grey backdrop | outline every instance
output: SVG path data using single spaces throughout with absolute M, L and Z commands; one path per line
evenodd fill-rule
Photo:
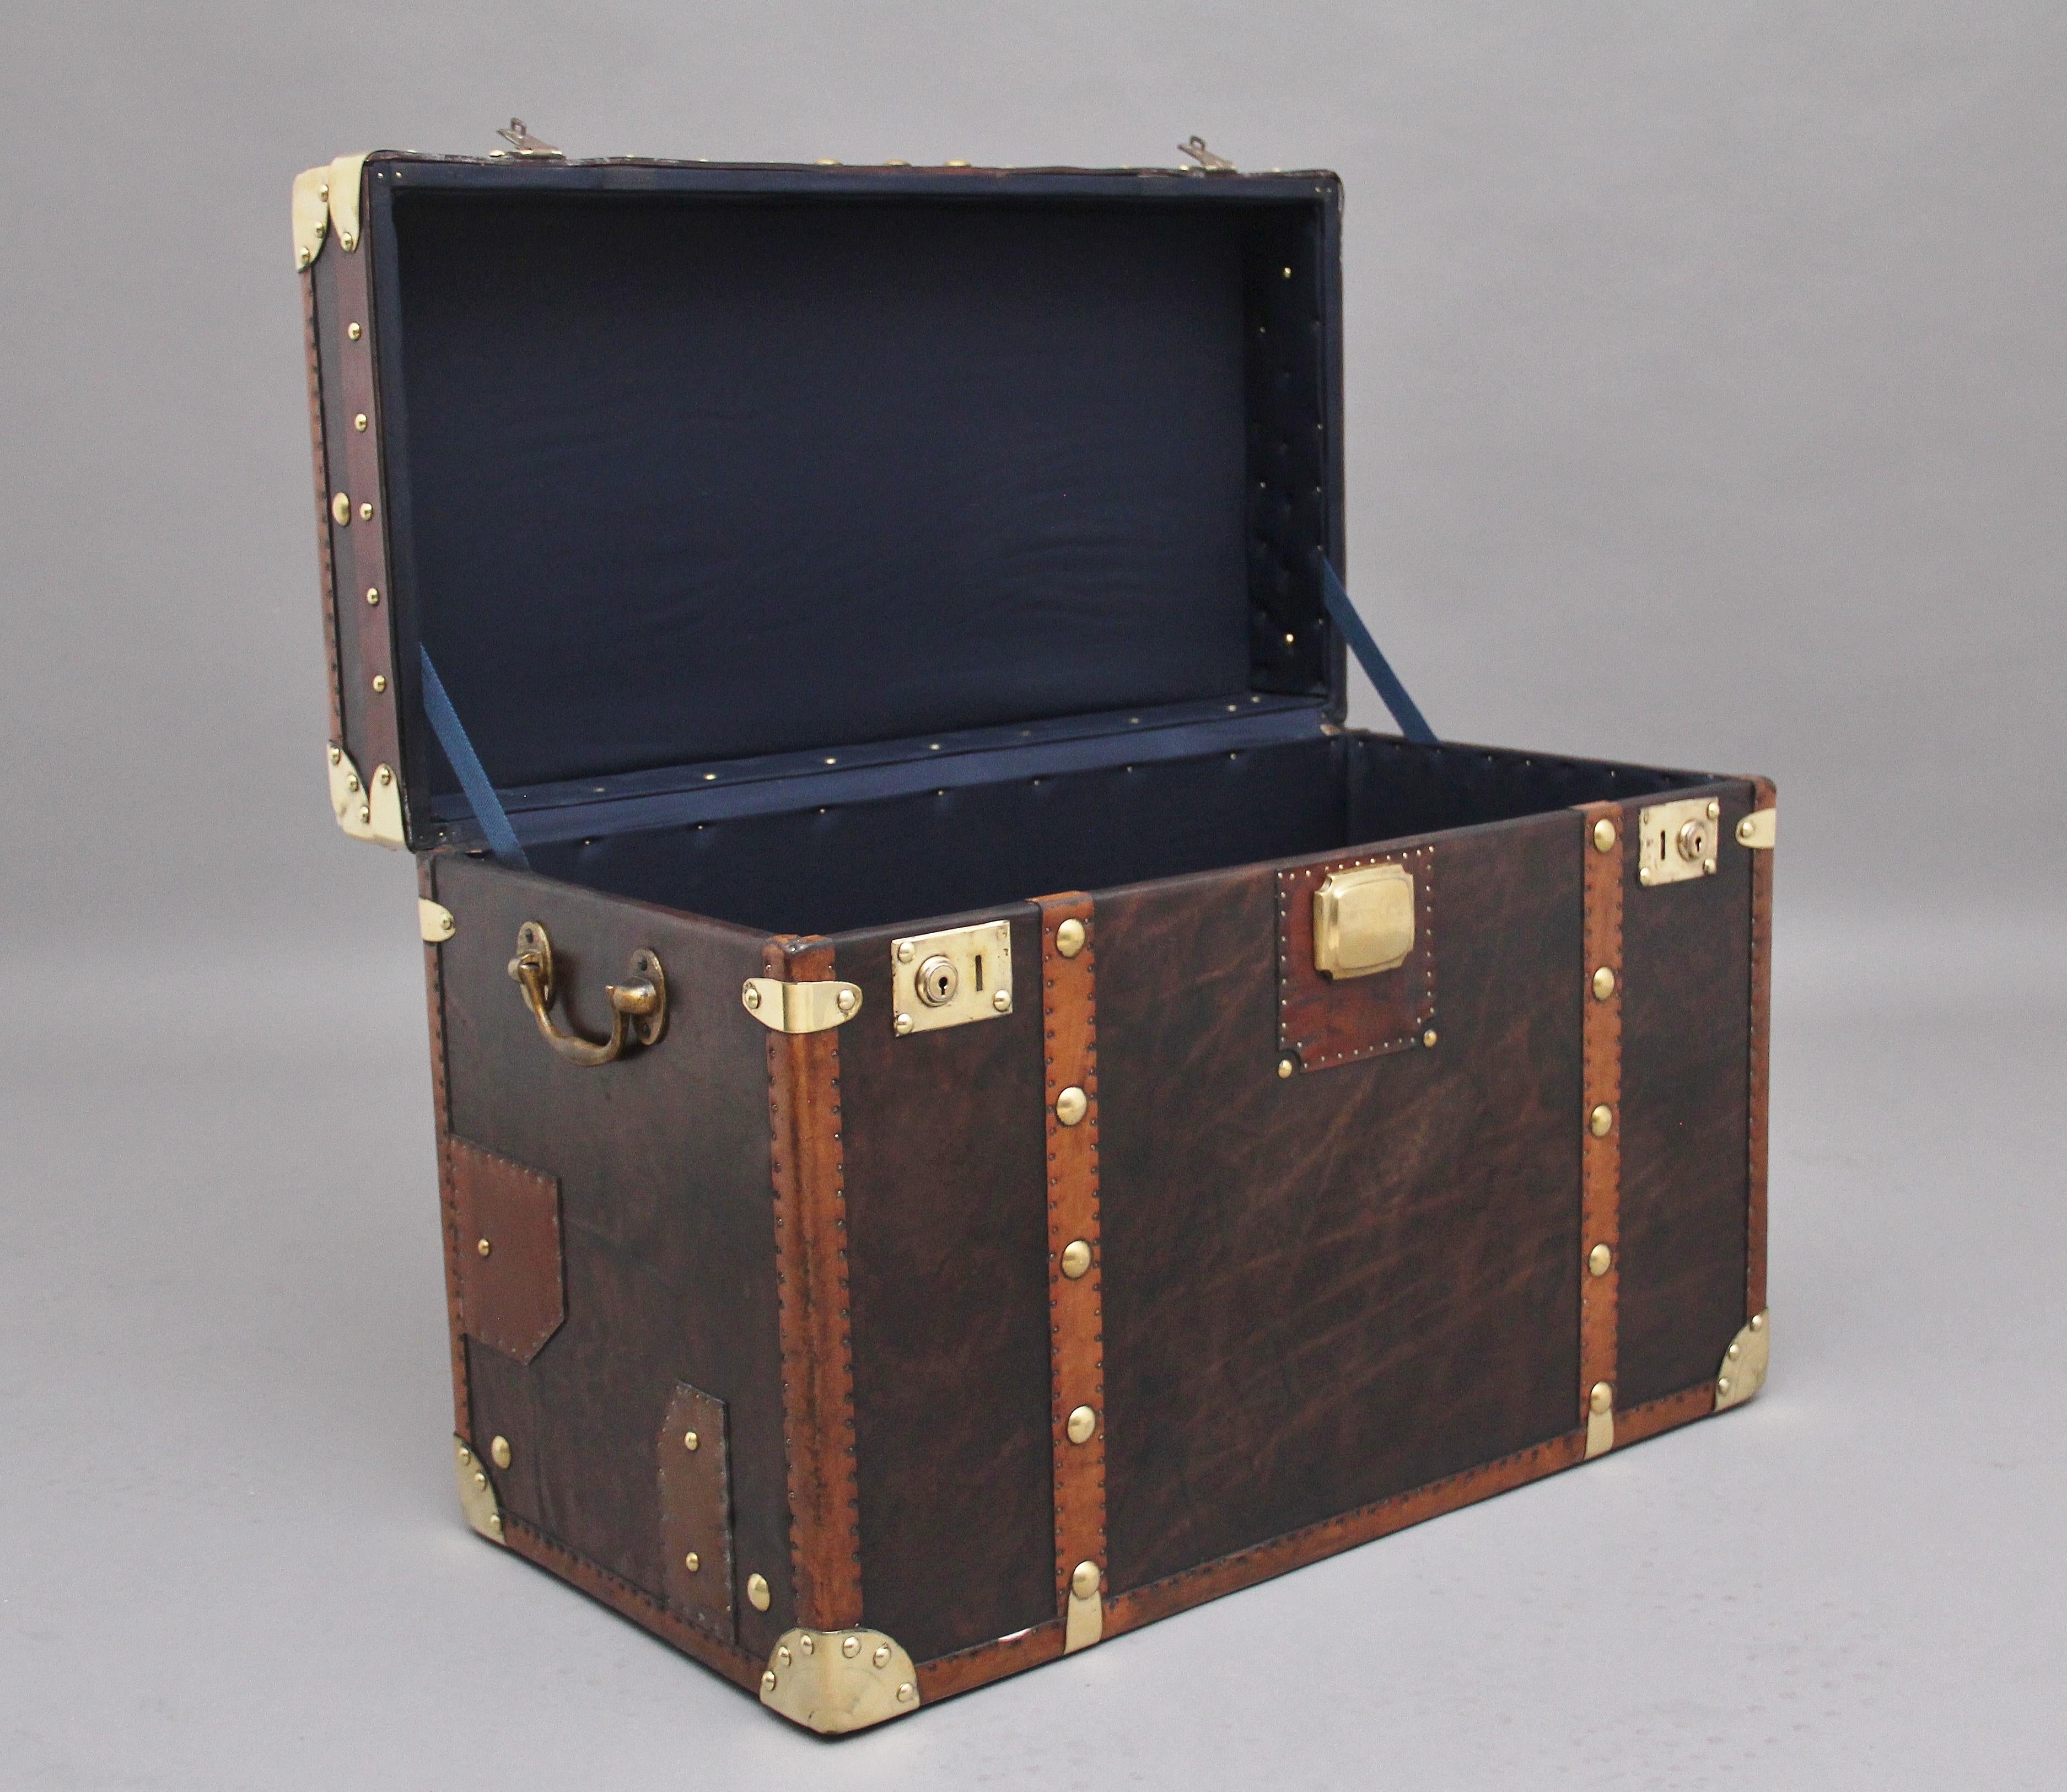
M 824 1771 L 872 1786 L 2041 1785 L 2066 1745 L 2062 1429 L 2063 782 L 2067 15 L 2056 5 L 1278 5 L 542 6 L 497 4 L 18 7 L 0 34 L 0 1784 L 40 1786 L 778 1784 Z M 481 152 L 513 110 L 573 153 L 1166 165 L 1193 130 L 1245 166 L 1333 166 L 1346 181 L 1351 587 L 1438 729 L 1453 737 L 1771 774 L 1784 794 L 1773 1112 L 1773 1386 L 1746 1411 L 1366 1549 L 827 1753 L 617 1619 L 471 1538 L 453 1510 L 428 1083 L 408 863 L 339 835 L 319 774 L 325 690 L 287 184 L 301 167 L 375 144 Z

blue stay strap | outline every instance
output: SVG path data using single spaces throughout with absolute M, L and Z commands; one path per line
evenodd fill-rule
M 528 871 L 528 861 L 503 807 L 463 726 L 428 654 L 419 645 L 424 709 L 438 742 L 459 778 L 462 789 L 493 855 L 500 861 Z
M 1363 672 L 1398 724 L 1403 738 L 1418 744 L 1436 744 L 1437 738 L 1403 685 L 1352 604 L 1332 564 L 1324 556 L 1322 560 L 1323 597 L 1329 617 L 1343 636 Z

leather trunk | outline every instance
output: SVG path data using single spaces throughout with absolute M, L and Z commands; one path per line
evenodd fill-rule
M 1342 563 L 1340 189 L 1332 176 L 575 163 L 537 152 L 506 158 L 345 157 L 295 184 L 332 691 L 329 776 L 341 825 L 418 856 L 445 1223 L 459 1495 L 473 1525 L 821 1733 L 863 1728 L 1737 1403 L 1765 1375 L 1765 1122 L 1773 792 L 1765 782 L 1411 739 L 1344 727 L 1345 640 L 1322 587 Z

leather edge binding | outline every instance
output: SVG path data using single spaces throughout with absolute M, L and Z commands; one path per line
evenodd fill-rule
M 438 1171 L 456 1436 L 472 1445 L 470 1384 L 461 1289 L 457 1211 L 449 1158 L 451 1135 L 444 1020 L 443 961 L 438 945 L 424 945 L 429 1029 L 435 1141 Z M 436 898 L 435 859 L 426 856 L 417 865 L 420 900 Z
M 1582 1095 L 1579 1124 L 1582 1159 L 1579 1418 L 1588 1432 L 1587 1457 L 1606 1453 L 1617 1441 L 1614 1395 L 1618 1384 L 1618 1316 L 1622 1030 L 1624 880 L 1631 847 L 1630 820 L 1624 806 L 1610 801 L 1581 808 L 1584 958 L 1577 998 L 1582 1008 Z M 1607 1270 L 1596 1277 L 1583 1256 L 1604 1244 L 1610 1253 Z M 1614 843 L 1605 851 L 1596 846 L 1593 830 L 1604 820 L 1615 829 Z M 1595 994 L 1590 979 L 1603 967 L 1613 975 L 1612 989 L 1604 999 Z M 1611 1121 L 1605 1134 L 1595 1135 L 1586 1118 L 1604 1107 Z M 1606 1388 L 1607 1404 L 1594 1411 L 1593 1392 Z
M 1773 901 L 1775 852 L 1767 850 L 1751 852 L 1751 958 L 1749 1031 L 1746 1320 L 1767 1309 L 1767 1252 Z M 1752 778 L 1752 811 L 1773 808 L 1776 802 L 1776 787 L 1770 779 Z

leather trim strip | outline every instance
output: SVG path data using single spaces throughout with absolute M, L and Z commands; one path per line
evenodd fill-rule
M 1759 850 L 1751 852 L 1751 967 L 1749 1031 L 1749 1092 L 1746 1320 L 1767 1310 L 1767 1249 L 1773 902 L 1775 851 Z M 1772 781 L 1753 778 L 1752 810 L 1773 807 L 1777 798 Z
M 429 1027 L 434 1124 L 440 1176 L 440 1193 L 456 1435 L 470 1445 L 473 1441 L 469 1380 L 462 1304 L 457 1214 L 453 1187 L 448 1171 L 447 1154 L 450 1137 L 450 1112 L 446 1063 L 441 947 L 428 944 L 424 948 Z M 435 859 L 427 857 L 417 861 L 420 896 L 436 900 Z
M 305 268 L 300 277 L 304 325 L 313 467 L 317 490 L 319 562 L 323 591 L 325 642 L 330 690 L 329 741 L 343 745 L 342 688 L 337 631 L 338 595 L 328 513 L 330 497 L 322 399 L 322 384 L 313 274 Z
M 1578 1412 L 1582 1425 L 1593 1419 L 1606 1436 L 1590 1455 L 1616 1442 L 1614 1416 L 1590 1412 L 1590 1392 L 1598 1383 L 1616 1387 L 1618 1371 L 1618 1315 L 1622 1021 L 1623 963 L 1622 906 L 1631 823 L 1622 805 L 1606 802 L 1583 807 L 1579 847 L 1583 860 L 1584 958 L 1577 997 L 1582 1010 L 1582 1104 L 1580 1115 L 1582 1216 Z M 1603 1244 L 1610 1252 L 1610 1266 L 1603 1275 L 1593 1275 L 1583 1257 Z M 1593 831 L 1602 819 L 1614 826 L 1618 839 L 1607 851 L 1597 848 Z M 1611 1123 L 1606 1134 L 1596 1136 L 1588 1119 L 1602 1106 L 1608 1109 Z M 1604 1000 L 1596 994 L 1592 980 L 1602 968 L 1613 974 L 1612 990 Z
M 1106 1564 L 1105 1457 L 1095 983 L 1096 933 L 1092 900 L 1079 892 L 1035 899 L 1040 912 L 1047 1183 L 1047 1238 L 1051 1334 L 1051 1420 L 1057 1612 L 1070 1614 L 1072 1575 L 1079 1563 L 1095 1562 L 1103 1581 Z M 1101 1627 L 1093 1599 L 1081 1600 L 1075 1620 L 1078 1647 L 1097 1640 Z M 1067 1089 L 1081 1090 L 1086 1103 L 1081 1119 L 1066 1126 L 1058 1116 L 1057 1101 Z M 1064 1272 L 1065 1248 L 1079 1242 L 1089 1248 L 1090 1266 L 1075 1278 Z M 1064 956 L 1058 945 L 1058 929 L 1072 920 L 1082 929 L 1084 940 L 1073 956 Z M 1086 1407 L 1095 1416 L 1093 1432 L 1081 1442 L 1070 1440 L 1070 1414 Z
M 859 1514 L 837 1029 L 814 1033 L 767 1034 L 778 1304 L 796 1623 L 822 1631 L 857 1627 L 862 1618 Z M 764 946 L 765 973 L 782 981 L 824 981 L 834 976 L 834 948 L 820 940 L 782 940 Z
M 506 1511 L 502 1514 L 505 1542 L 512 1550 L 749 1691 L 757 1692 L 765 1663 L 673 1613 L 640 1588 L 574 1552 L 557 1540 Z
M 1064 1626 L 1060 1619 L 1049 1621 L 1010 1636 L 918 1664 L 918 1679 L 922 1705 L 929 1705 L 1059 1658 L 1064 1652 Z
M 1671 1395 L 1663 1396 L 1616 1415 L 1616 1446 L 1619 1449 L 1714 1413 L 1716 1396 L 1712 1380 Z

